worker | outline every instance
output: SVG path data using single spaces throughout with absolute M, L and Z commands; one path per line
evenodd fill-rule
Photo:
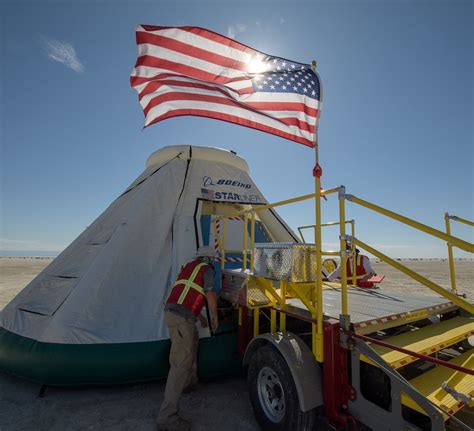
M 356 256 L 356 276 L 357 284 L 363 284 L 372 277 L 376 275 L 376 274 L 371 265 L 369 257 L 364 255 L 360 255 L 360 250 L 356 248 L 355 250 Z M 351 281 L 353 272 L 352 271 L 353 261 L 352 257 L 348 257 L 346 265 L 346 269 L 347 279 Z M 335 281 L 336 279 L 341 277 L 341 264 L 328 276 L 328 281 Z M 352 249 L 349 243 L 346 248 L 349 252 Z
M 192 390 L 198 382 L 197 373 L 197 351 L 199 339 L 196 323 L 198 319 L 203 327 L 208 327 L 208 319 L 200 313 L 206 304 L 207 313 L 210 317 L 210 325 L 212 332 L 216 331 L 218 326 L 217 297 L 214 287 L 214 274 L 213 259 L 215 255 L 214 249 L 208 246 L 199 248 L 195 259 L 183 266 L 168 298 L 165 307 L 165 320 L 168 327 L 171 341 L 171 349 L 169 358 L 170 368 L 166 385 L 164 399 L 158 415 L 157 427 L 159 431 L 176 431 L 187 430 L 191 429 L 191 424 L 178 415 L 178 405 L 181 394 L 185 391 Z

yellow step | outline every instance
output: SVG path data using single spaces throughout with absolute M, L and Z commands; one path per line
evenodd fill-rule
M 459 316 L 445 321 L 388 338 L 384 341 L 391 344 L 420 354 L 431 355 L 436 352 L 462 341 L 474 334 L 474 319 L 472 318 Z M 417 358 L 407 354 L 381 346 L 372 343 L 371 346 L 385 361 L 395 368 L 399 368 L 417 360 Z M 370 363 L 372 362 L 362 355 L 360 359 Z
M 474 376 L 470 375 L 441 366 L 436 367 L 410 381 L 410 382 L 421 394 L 452 415 L 464 407 L 463 403 L 457 400 L 440 386 L 446 382 L 450 388 L 458 392 L 471 397 L 471 406 L 474 394 Z M 472 349 L 451 360 L 451 363 L 462 366 L 469 369 L 474 370 L 474 349 Z M 401 400 L 403 404 L 423 414 L 426 414 L 423 409 L 416 404 L 411 398 L 403 393 Z

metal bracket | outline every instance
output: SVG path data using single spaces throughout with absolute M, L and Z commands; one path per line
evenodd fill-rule
M 348 201 L 352 201 L 354 196 L 351 194 L 340 193 L 339 195 L 339 199 L 344 199 Z
M 341 240 L 345 240 L 347 242 L 352 242 L 354 239 L 354 237 L 350 235 L 346 235 L 348 234 L 344 235 L 340 235 L 339 238 Z
M 466 405 L 469 406 L 471 401 L 471 397 L 469 395 L 461 393 L 450 387 L 447 382 L 443 382 L 441 386 L 443 390 L 444 390 L 452 396 L 452 397 Z
M 341 185 L 340 187 L 339 185 L 338 192 L 338 199 L 344 199 L 345 193 L 345 186 Z
M 340 322 L 340 327 L 344 329 L 345 330 L 351 330 L 351 324 L 350 315 L 340 314 L 339 318 Z M 344 332 L 343 335 L 345 335 Z

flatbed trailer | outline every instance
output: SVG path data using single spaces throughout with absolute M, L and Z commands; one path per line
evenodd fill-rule
M 238 315 L 238 350 L 248 371 L 249 394 L 257 421 L 263 430 L 316 430 L 322 420 L 334 429 L 354 429 L 381 431 L 411 430 L 415 431 L 472 430 L 474 425 L 474 306 L 463 298 L 455 289 L 447 290 L 379 252 L 340 228 L 340 251 L 326 252 L 316 245 L 288 244 L 256 244 L 246 236 L 254 229 L 247 222 L 255 223 L 257 208 L 243 210 L 244 230 L 243 264 L 241 269 L 226 269 L 225 264 L 225 230 L 218 240 L 222 269 L 222 298 L 233 305 Z M 347 252 L 347 244 L 364 248 L 435 292 L 434 296 L 376 290 L 361 289 L 349 280 L 343 268 L 340 283 L 328 282 L 321 255 L 340 256 L 342 269 L 353 255 Z M 449 246 L 458 246 L 470 252 L 474 252 L 474 245 L 427 227 L 430 234 L 449 241 Z M 344 226 L 347 222 L 342 208 L 339 226 Z M 340 201 L 344 199 L 345 188 L 341 187 L 338 191 Z M 296 202 L 297 198 L 283 202 Z

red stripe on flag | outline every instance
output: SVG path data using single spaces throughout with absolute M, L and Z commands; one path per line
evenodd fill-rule
M 145 55 L 138 58 L 135 67 L 142 66 L 164 69 L 178 73 L 184 76 L 190 77 L 209 82 L 214 82 L 220 84 L 225 84 L 242 80 L 249 79 L 245 77 L 241 78 L 227 78 L 221 75 L 217 75 L 204 71 L 200 69 L 167 60 L 161 59 L 147 55 Z
M 234 40 L 213 32 L 209 30 L 198 27 L 185 26 L 181 27 L 170 27 L 162 26 L 144 25 L 140 25 L 147 31 L 156 31 L 170 29 L 177 29 L 181 30 L 198 35 L 199 36 L 221 44 L 241 51 L 253 55 L 259 52 L 250 47 L 240 43 Z
M 202 89 L 211 91 L 215 91 L 223 94 L 229 97 L 229 92 L 215 86 L 203 84 L 195 82 L 189 82 L 169 79 L 164 80 L 155 81 L 151 82 L 143 89 L 139 95 L 139 101 L 146 95 L 157 91 L 160 87 L 165 86 L 171 86 L 175 85 L 181 87 Z
M 169 118 L 181 116 L 198 116 L 217 119 L 223 121 L 241 125 L 242 126 L 260 130 L 283 138 L 291 140 L 309 147 L 313 147 L 313 141 L 288 133 L 273 128 L 265 125 L 236 116 L 217 112 L 208 110 L 192 109 L 176 109 L 160 116 L 156 118 L 149 124 L 144 127 L 148 127 L 158 122 Z
M 175 91 L 157 96 L 152 99 L 143 110 L 146 117 L 151 109 L 165 102 L 180 100 L 185 100 L 196 101 L 220 104 L 248 110 L 264 117 L 266 117 L 290 126 L 292 125 L 314 134 L 315 127 L 308 124 L 295 118 L 277 118 L 270 115 L 255 110 L 230 98 L 225 98 L 217 96 L 180 92 Z
M 137 44 L 151 44 L 155 46 L 164 48 L 203 60 L 223 67 L 246 72 L 248 68 L 248 64 L 199 48 L 164 36 L 141 32 L 137 32 Z
M 307 115 L 316 118 L 318 114 L 318 110 L 310 107 L 303 103 L 289 102 L 241 102 L 245 105 L 257 110 L 268 111 L 288 111 L 303 112 Z M 161 80 L 151 82 L 143 89 L 139 95 L 139 100 L 141 100 L 144 96 L 157 90 L 164 85 L 175 85 L 181 87 L 192 88 L 196 88 L 219 92 L 230 98 L 229 92 L 215 86 L 198 83 L 175 80 Z M 232 91 L 236 91 L 231 89 L 230 89 Z
M 303 103 L 289 102 L 247 102 L 248 105 L 255 109 L 266 111 L 293 111 L 304 112 L 306 115 L 317 118 L 318 114 L 318 110 L 314 108 L 308 106 Z

